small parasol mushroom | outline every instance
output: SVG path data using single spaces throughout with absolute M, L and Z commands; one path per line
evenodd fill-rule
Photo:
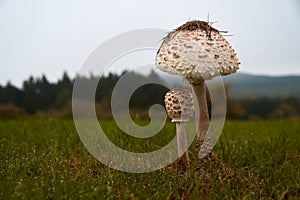
M 158 68 L 161 70 L 170 74 L 178 75 L 190 83 L 197 98 L 198 106 L 200 113 L 196 113 L 198 119 L 196 145 L 200 160 L 208 154 L 202 155 L 205 152 L 211 151 L 212 147 L 210 140 L 211 140 L 209 132 L 209 118 L 206 94 L 206 87 L 205 80 L 209 80 L 217 76 L 224 75 L 228 75 L 236 72 L 239 68 L 239 62 L 236 54 L 231 46 L 224 38 L 217 29 L 213 28 L 209 23 L 204 21 L 195 20 L 193 21 L 189 21 L 168 34 L 164 39 L 160 48 L 157 53 L 155 61 Z M 201 149 L 205 140 L 207 145 L 206 149 Z
M 172 118 L 172 122 L 176 122 L 176 134 L 177 138 L 178 154 L 178 158 L 182 157 L 182 160 L 185 167 L 189 167 L 189 159 L 188 152 L 186 152 L 187 148 L 187 144 L 185 126 L 185 122 L 189 121 L 190 118 L 193 117 L 194 110 L 193 107 L 193 99 L 192 92 L 187 89 L 176 89 L 178 88 L 171 90 L 166 93 L 164 101 L 165 101 L 166 110 L 170 118 Z

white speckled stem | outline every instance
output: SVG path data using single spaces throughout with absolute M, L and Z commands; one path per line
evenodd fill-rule
M 185 167 L 189 167 L 189 158 L 187 148 L 187 143 L 185 127 L 185 122 L 176 122 L 176 129 L 178 152 L 178 156 L 182 161 Z
M 199 111 L 199 112 L 200 113 L 196 112 L 195 117 L 197 125 L 196 126 L 197 130 L 196 139 L 196 144 L 197 152 L 200 152 L 200 150 L 208 130 L 209 130 L 209 117 L 207 101 L 206 96 L 206 86 L 205 81 L 203 81 L 198 84 L 192 85 L 194 93 L 197 99 L 198 103 L 198 105 L 194 105 L 199 107 L 195 109 Z

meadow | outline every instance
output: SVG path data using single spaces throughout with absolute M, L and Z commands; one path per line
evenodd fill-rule
M 195 168 L 182 170 L 173 165 L 168 166 L 160 170 L 148 173 L 134 174 L 117 171 L 109 168 L 102 164 L 89 154 L 81 142 L 77 134 L 72 120 L 60 119 L 20 119 L 14 120 L 0 121 L 0 199 L 300 199 L 300 121 L 292 120 L 227 121 L 220 138 L 214 149 L 214 154 L 235 172 L 235 176 L 224 181 L 219 179 L 217 173 L 204 185 L 202 177 L 195 177 Z M 147 150 L 152 150 L 174 137 L 174 124 L 168 123 L 159 138 L 154 139 L 137 148 L 133 146 L 134 142 L 126 140 L 111 121 L 106 121 L 101 124 L 105 127 L 111 140 L 121 146 Z M 190 148 L 191 162 L 195 163 L 196 157 L 193 144 Z

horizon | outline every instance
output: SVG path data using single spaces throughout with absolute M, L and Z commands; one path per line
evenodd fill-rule
M 70 75 L 70 73 L 66 71 L 62 71 L 62 73 L 54 80 L 49 79 L 49 77 L 44 73 L 34 76 L 35 75 L 30 75 L 19 83 L 20 84 L 16 84 L 9 80 L 4 83 L 5 84 L 0 83 L 0 86 L 5 87 L 8 83 L 19 89 L 22 89 L 23 85 L 24 82 L 28 80 L 29 80 L 30 77 L 33 77 L 35 80 L 38 79 L 42 78 L 42 76 L 45 76 L 48 82 L 52 84 L 57 83 L 62 78 L 64 73 L 67 73 L 68 76 L 71 80 L 77 78 L 75 77 L 79 75 L 80 74 L 76 73 L 74 75 Z M 300 74 L 283 74 L 278 75 L 258 74 L 241 71 L 238 71 L 238 72 L 228 75 L 221 77 L 227 77 L 230 79 L 229 77 L 232 75 L 243 75 L 259 77 L 278 78 L 298 77 L 300 77 Z M 81 76 L 79 77 L 84 77 L 91 78 L 92 76 L 96 77 L 100 77 L 100 75 L 96 75 L 92 73 L 88 74 L 90 75 L 80 75 Z M 118 72 L 110 72 L 111 74 L 121 76 L 119 75 L 126 71 L 126 69 L 125 69 L 124 71 Z M 131 72 L 136 73 L 144 76 L 148 76 L 150 74 L 148 73 L 145 74 L 134 71 Z M 106 75 L 102 75 L 101 77 L 107 77 L 107 73 Z M 167 73 L 163 72 L 161 73 L 164 74 L 168 75 Z M 173 75 L 171 75 L 175 77 L 174 78 L 179 76 Z

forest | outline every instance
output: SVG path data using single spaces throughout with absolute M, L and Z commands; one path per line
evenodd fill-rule
M 36 77 L 31 76 L 23 82 L 22 88 L 18 88 L 9 82 L 5 85 L 0 85 L 0 119 L 8 119 L 32 116 L 43 117 L 55 117 L 72 118 L 71 106 L 72 102 L 72 91 L 75 78 L 71 78 L 65 71 L 60 79 L 55 82 L 49 82 L 46 76 Z M 284 118 L 300 118 L 300 99 L 294 96 L 282 97 L 272 97 L 240 98 L 235 98 L 230 95 L 231 85 L 226 85 L 227 95 L 227 118 L 234 119 L 261 119 Z M 135 91 L 130 101 L 130 110 L 146 113 L 150 106 L 156 103 L 164 105 L 163 98 L 168 89 L 162 86 L 155 84 L 147 84 Z M 82 77 L 76 76 L 77 80 L 87 83 L 91 82 L 98 81 L 98 85 L 95 96 L 96 104 L 97 108 L 107 111 L 105 117 L 111 117 L 110 112 L 110 102 L 111 94 L 115 85 L 123 74 L 118 75 L 110 73 L 106 76 L 100 78 L 92 75 L 88 77 Z M 152 72 L 148 76 L 137 74 L 132 72 L 131 79 L 134 80 L 152 78 L 161 78 Z

